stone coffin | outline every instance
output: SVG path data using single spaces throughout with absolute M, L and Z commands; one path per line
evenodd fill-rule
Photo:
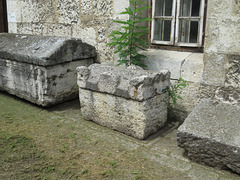
M 177 141 L 179 146 L 185 149 L 186 154 L 191 160 L 205 164 L 223 169 L 230 169 L 236 173 L 240 173 L 240 107 L 229 104 L 224 103 L 220 103 L 216 101 L 211 100 L 203 99 L 199 104 L 187 118 L 183 124 L 179 128 L 177 134 Z
M 78 96 L 78 88 L 75 79 L 77 78 L 76 71 L 76 67 L 83 65 L 87 66 L 93 63 L 94 58 L 96 55 L 95 48 L 85 43 L 78 39 L 59 37 L 51 37 L 15 34 L 8 34 L 4 33 L 0 35 L 0 90 L 4 91 L 42 106 L 47 106 L 51 105 L 75 98 Z
M 86 120 L 91 120 L 99 124 L 132 136 L 139 139 L 143 139 L 159 130 L 163 126 L 167 119 L 167 111 L 168 97 L 167 93 L 162 93 L 162 90 L 169 86 L 170 72 L 168 71 L 162 71 L 158 73 L 148 72 L 147 71 L 101 64 L 94 64 L 88 67 L 77 67 L 78 75 L 79 95 L 80 98 L 81 112 Z

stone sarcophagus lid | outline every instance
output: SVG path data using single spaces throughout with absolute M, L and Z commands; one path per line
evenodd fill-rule
M 61 37 L 53 37 L 15 34 L 2 33 L 0 36 L 0 90 L 6 91 L 11 94 L 15 95 L 19 97 L 42 106 L 48 106 L 78 97 L 78 90 L 76 82 L 76 67 L 83 65 L 86 66 L 92 64 L 96 55 L 95 48 L 85 43 L 78 39 Z
M 131 69 L 131 66 L 127 68 L 125 67 L 119 67 L 103 64 L 94 64 L 88 67 L 81 66 L 77 68 L 78 74 L 79 95 L 80 97 L 81 113 L 86 120 L 91 120 L 99 124 L 132 136 L 139 139 L 143 139 L 154 133 L 164 126 L 167 119 L 167 111 L 168 97 L 167 93 L 163 93 L 162 90 L 169 86 L 170 72 L 166 70 L 156 73 L 146 71 L 138 69 Z

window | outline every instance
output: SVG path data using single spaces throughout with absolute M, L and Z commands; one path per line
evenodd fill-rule
M 152 23 L 151 42 L 155 44 L 171 45 L 178 46 L 201 47 L 202 45 L 203 26 L 204 8 L 204 0 L 153 0 L 152 13 L 153 22 Z

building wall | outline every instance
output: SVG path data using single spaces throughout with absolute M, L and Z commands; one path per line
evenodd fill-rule
M 225 1 L 219 0 L 208 0 L 208 6 L 206 28 L 206 32 L 204 54 L 204 66 L 202 78 L 201 97 L 208 97 L 231 103 L 240 105 L 240 38 L 240 0 L 229 0 Z
M 149 69 L 157 71 L 163 68 L 171 70 L 173 82 L 181 76 L 190 83 L 189 87 L 183 90 L 181 95 L 183 99 L 178 101 L 178 105 L 174 107 L 180 114 L 183 114 L 183 118 L 192 111 L 201 98 L 211 98 L 236 104 L 240 104 L 239 98 L 240 94 L 240 35 L 239 31 L 240 27 L 240 0 L 209 0 L 207 8 L 207 16 L 205 36 L 204 53 L 201 54 L 174 52 L 163 50 L 149 50 L 147 54 L 149 58 L 147 62 Z M 117 14 L 129 6 L 129 0 L 74 0 L 70 1 L 56 0 L 8 0 L 8 8 L 9 32 L 45 35 L 64 36 L 68 36 L 80 38 L 84 41 L 96 47 L 98 54 L 98 62 L 109 61 L 114 61 L 113 49 L 105 46 L 108 41 L 107 37 L 112 30 L 120 27 L 111 21 L 115 19 L 126 19 L 127 16 Z
M 43 35 L 77 37 L 97 48 L 98 56 L 98 62 L 108 61 L 106 60 L 112 61 L 113 57 L 112 48 L 104 46 L 107 42 L 107 37 L 112 30 L 118 26 L 112 23 L 112 20 L 117 19 L 127 19 L 126 15 L 119 15 L 125 8 L 129 6 L 129 0 L 72 0 L 70 1 L 64 0 L 9 0 L 7 2 L 9 29 L 10 34 L 11 33 L 30 34 Z

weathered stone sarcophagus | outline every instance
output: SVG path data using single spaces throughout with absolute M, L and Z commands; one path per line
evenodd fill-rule
M 87 120 L 91 120 L 99 124 L 135 137 L 139 139 L 143 139 L 159 130 L 163 126 L 167 119 L 167 114 L 168 94 L 161 91 L 169 86 L 170 72 L 166 70 L 158 73 L 149 72 L 142 70 L 111 66 L 111 65 L 94 64 L 88 67 L 77 67 L 78 75 L 78 79 L 80 102 L 82 115 Z
M 95 48 L 85 43 L 78 39 L 71 38 L 38 36 L 29 35 L 11 34 L 4 33 L 0 35 L 0 90 L 6 91 L 9 93 L 25 99 L 33 103 L 43 106 L 48 106 L 78 97 L 78 90 L 76 82 L 76 67 L 83 65 L 87 66 L 92 64 L 96 55 Z
M 208 99 L 203 99 L 190 114 L 185 121 L 179 128 L 177 134 L 177 141 L 179 146 L 185 149 L 186 154 L 190 159 L 194 161 L 223 169 L 229 169 L 239 174 L 240 174 L 240 107 L 238 106 L 227 103 L 220 102 Z

